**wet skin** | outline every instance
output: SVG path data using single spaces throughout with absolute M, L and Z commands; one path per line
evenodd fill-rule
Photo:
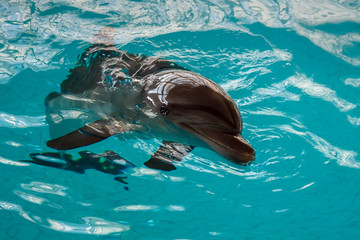
M 164 140 L 163 144 L 145 165 L 152 168 L 167 170 L 176 169 L 171 162 L 179 161 L 197 146 L 210 148 L 225 158 L 237 164 L 247 164 L 255 159 L 255 152 L 248 142 L 241 136 L 242 122 L 239 110 L 230 96 L 214 82 L 202 76 L 164 59 L 126 53 L 117 49 L 112 45 L 96 44 L 87 49 L 80 57 L 79 61 L 68 77 L 61 85 L 61 93 L 50 93 L 46 100 L 47 121 L 49 122 L 51 134 L 54 139 L 47 142 L 48 146 L 55 149 L 64 150 L 86 146 L 103 140 L 113 135 L 137 138 L 139 136 L 146 138 L 156 137 Z M 60 131 L 67 128 L 65 133 Z

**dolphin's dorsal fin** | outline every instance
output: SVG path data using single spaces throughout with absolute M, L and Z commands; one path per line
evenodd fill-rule
M 194 147 L 174 142 L 164 141 L 163 140 L 163 144 L 160 147 L 151 157 L 152 158 L 143 164 L 148 167 L 153 169 L 157 169 L 167 171 L 175 170 L 176 168 L 172 163 L 172 161 L 179 161 L 195 148 Z
M 111 121 L 107 120 L 99 120 L 92 123 L 88 124 L 83 127 L 65 135 L 61 137 L 51 140 L 47 142 L 47 146 L 59 150 L 65 150 L 72 149 L 93 144 L 94 143 L 101 141 L 113 135 L 118 134 L 114 130 L 111 124 Z

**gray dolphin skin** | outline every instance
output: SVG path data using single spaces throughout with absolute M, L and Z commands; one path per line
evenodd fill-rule
M 230 96 L 214 82 L 165 59 L 127 53 L 118 49 L 112 44 L 93 44 L 81 55 L 77 64 L 70 72 L 66 80 L 61 83 L 61 93 L 54 92 L 49 94 L 45 101 L 47 121 L 50 127 L 50 134 L 53 139 L 47 142 L 48 147 L 60 150 L 72 149 L 93 144 L 115 135 L 121 139 L 138 138 L 147 139 L 156 138 L 164 140 L 159 148 L 144 165 L 151 168 L 165 170 L 174 170 L 173 161 L 179 161 L 195 147 L 199 146 L 211 149 L 228 160 L 238 164 L 247 164 L 255 159 L 255 152 L 248 142 L 241 136 L 242 122 L 239 110 Z

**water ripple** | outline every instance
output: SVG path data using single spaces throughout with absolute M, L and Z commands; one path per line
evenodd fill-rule
M 16 166 L 20 166 L 24 167 L 25 166 L 29 166 L 29 164 L 27 163 L 23 163 L 19 162 L 4 158 L 0 156 L 0 163 L 8 165 Z
M 39 127 L 43 127 L 47 125 L 47 124 L 45 120 L 45 116 L 39 116 L 35 117 L 31 116 L 22 116 L 14 115 L 6 113 L 1 113 L 0 111 L 0 127 L 11 128 L 18 128 Z
M 316 83 L 311 79 L 307 78 L 306 76 L 302 75 L 299 74 L 290 78 L 289 79 L 290 84 L 302 90 L 303 91 L 307 94 L 313 97 L 317 97 L 322 99 L 325 101 L 330 102 L 336 106 L 340 111 L 345 112 L 346 112 L 353 109 L 357 106 L 356 105 L 346 100 L 340 98 L 336 96 L 336 92 L 333 90 L 325 86 L 318 83 Z
M 304 185 L 304 186 L 297 189 L 293 190 L 293 192 L 296 192 L 307 188 L 313 185 L 315 182 L 311 182 L 311 183 Z
M 122 205 L 124 206 L 120 206 L 113 209 L 116 212 L 128 212 L 141 211 L 139 212 L 146 211 L 158 211 L 162 209 L 161 207 L 160 206 L 152 205 Z M 164 209 L 168 211 L 172 211 L 179 212 L 185 211 L 185 207 L 180 205 L 168 205 L 167 207 L 163 208 Z
M 358 94 L 360 83 L 359 69 L 360 63 L 360 6 L 357 1 L 283 0 L 256 0 L 248 1 L 232 0 L 88 1 L 9 0 L 0 2 L 0 90 L 3 95 L 0 126 L 3 131 L 3 155 L 0 160 L 2 170 L 0 210 L 4 232 L 0 237 L 18 239 L 89 238 L 117 238 L 136 239 L 140 238 L 207 239 L 214 236 L 225 239 L 234 239 L 235 234 L 255 239 L 265 235 L 276 239 L 287 228 L 285 238 L 309 239 L 336 236 L 345 239 L 352 239 L 359 235 L 358 173 L 360 166 L 358 140 L 360 122 Z M 47 93 L 59 89 L 59 84 L 76 61 L 76 55 L 91 42 L 98 31 L 109 25 L 115 27 L 115 42 L 118 47 L 137 53 L 163 56 L 216 81 L 229 92 L 239 106 L 244 120 L 244 136 L 256 149 L 256 160 L 250 166 L 244 167 L 232 164 L 209 150 L 197 148 L 177 165 L 177 171 L 165 172 L 146 168 L 142 165 L 159 146 L 161 140 L 149 141 L 142 140 L 124 141 L 122 145 L 110 140 L 97 146 L 88 146 L 96 152 L 112 149 L 121 152 L 138 166 L 127 175 L 128 191 L 107 175 L 91 170 L 82 175 L 61 170 L 35 166 L 19 161 L 34 151 L 49 151 L 45 147 L 30 145 L 44 143 L 49 135 L 43 111 L 43 100 Z
M 95 235 L 111 235 L 120 233 L 126 231 L 130 230 L 129 226 L 122 224 L 116 222 L 108 221 L 104 219 L 96 217 L 83 217 L 82 219 L 84 223 L 82 224 L 63 221 L 56 220 L 52 219 L 47 219 L 49 225 L 44 225 L 44 226 L 57 231 L 75 233 Z
M 40 226 L 51 229 L 56 231 L 65 232 L 84 234 L 93 235 L 111 235 L 118 234 L 122 232 L 130 230 L 130 227 L 126 225 L 96 217 L 84 217 L 81 219 L 83 223 L 78 223 L 70 222 L 48 218 L 47 219 L 43 217 L 33 215 L 24 210 L 21 206 L 13 203 L 4 201 L 0 201 L 0 211 L 3 210 L 15 212 L 25 219 L 29 221 L 37 224 Z
M 345 80 L 345 84 L 350 85 L 354 87 L 360 87 L 360 78 L 348 78 Z
M 332 160 L 336 160 L 339 165 L 344 166 L 355 168 L 360 168 L 360 161 L 354 158 L 359 154 L 350 150 L 345 150 L 335 146 L 331 145 L 329 142 L 313 133 L 308 131 L 303 131 L 295 130 L 292 126 L 288 125 L 282 125 L 277 127 L 282 130 L 291 133 L 301 137 L 306 141 L 310 143 L 314 148 L 320 152 L 327 158 Z
M 56 184 L 54 184 L 42 182 L 36 182 L 34 181 L 28 184 L 22 183 L 21 185 L 23 189 L 32 191 L 36 192 L 41 193 L 53 194 L 61 196 L 66 196 L 66 190 L 69 188 Z
M 31 222 L 36 222 L 36 220 L 32 217 L 25 211 L 23 209 L 21 206 L 13 203 L 4 201 L 0 201 L 0 210 L 3 210 L 16 212 L 22 217 L 27 220 Z
M 357 49 L 354 45 L 360 42 L 359 34 L 347 33 L 340 36 L 322 31 L 309 29 L 303 26 L 318 26 L 326 23 L 353 22 L 360 23 L 359 6 L 350 4 L 331 2 L 308 1 L 304 4 L 294 0 L 283 1 L 257 0 L 249 2 L 239 1 L 214 1 L 210 4 L 206 1 L 184 1 L 139 2 L 129 5 L 127 1 L 113 2 L 104 5 L 97 2 L 82 2 L 66 1 L 62 3 L 55 4 L 45 0 L 41 0 L 33 3 L 22 1 L 18 4 L 11 2 L 2 2 L 0 6 L 2 10 L 2 19 L 0 27 L 3 31 L 5 51 L 0 51 L 4 64 L 16 59 L 12 66 L 25 64 L 36 71 L 58 66 L 60 61 L 49 61 L 62 50 L 55 48 L 54 43 L 59 42 L 65 44 L 75 40 L 90 42 L 93 35 L 106 25 L 111 23 L 116 26 L 116 41 L 119 45 L 123 45 L 138 38 L 146 38 L 181 31 L 199 31 L 223 28 L 239 31 L 247 31 L 242 25 L 254 22 L 260 22 L 269 27 L 284 27 L 293 28 L 299 34 L 306 37 L 325 50 L 354 65 L 360 65 L 360 56 L 354 54 L 348 48 Z M 5 81 L 10 77 L 17 74 L 20 70 L 4 67 L 0 77 Z M 232 16 L 240 21 L 236 25 L 231 22 Z M 32 44 L 21 42 L 27 38 Z M 12 39 L 18 42 L 7 43 Z M 6 51 L 9 57 L 3 58 Z M 142 26 L 149 25 L 148 29 Z
M 242 23 L 260 22 L 266 26 L 274 28 L 278 28 L 285 27 L 294 29 L 300 35 L 304 36 L 323 49 L 335 55 L 347 62 L 356 66 L 360 66 L 360 57 L 356 47 L 359 42 L 359 35 L 349 32 L 340 36 L 319 30 L 312 30 L 303 26 L 313 26 L 317 27 L 329 23 L 340 23 L 349 22 L 360 23 L 360 9 L 359 4 L 355 3 L 349 4 L 345 4 L 345 2 L 327 1 L 301 1 L 293 0 L 283 1 L 256 0 L 249 2 L 240 2 L 234 9 L 234 16 L 238 18 Z M 350 51 L 345 52 L 344 49 L 350 47 L 358 54 L 354 55 Z

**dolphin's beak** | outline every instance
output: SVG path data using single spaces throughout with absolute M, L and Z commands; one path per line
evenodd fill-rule
M 247 164 L 254 160 L 255 160 L 255 151 L 247 141 L 239 134 L 228 133 L 220 130 L 205 128 L 197 127 L 193 127 L 189 125 L 185 124 L 179 124 L 180 127 L 187 131 L 192 133 L 209 145 L 212 149 L 220 155 L 224 157 L 237 164 Z

